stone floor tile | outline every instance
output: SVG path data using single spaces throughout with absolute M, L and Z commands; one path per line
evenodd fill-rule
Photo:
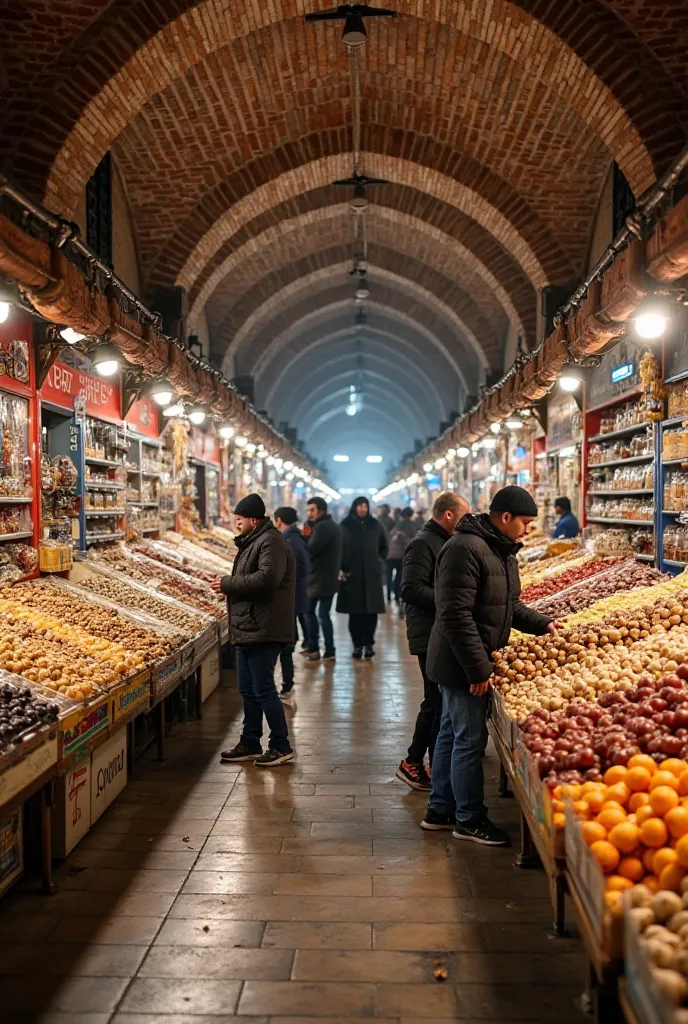
M 117 1013 L 109 1024 L 268 1024 L 268 1019 L 259 1017 L 241 1017 L 224 1014 L 219 1015 L 173 1014 L 166 1013 L 162 1014 L 152 1013 Z M 73 1024 L 81 1024 L 78 1020 Z M 72 1024 L 72 1022 L 65 1022 L 65 1024 Z
M 389 874 L 379 873 L 372 878 L 373 896 L 386 897 L 435 897 L 439 894 L 452 897 L 467 897 L 472 895 L 471 883 L 467 877 L 457 877 L 449 876 L 439 885 L 436 877 L 429 873 L 421 874 Z
M 384 1017 L 399 1017 L 403 1014 L 419 1018 L 454 1018 L 456 1014 L 456 998 L 454 990 L 451 985 L 434 984 L 410 984 L 388 983 L 376 985 L 376 1010 L 378 1015 Z
M 200 855 L 194 867 L 196 871 L 233 872 L 282 873 L 302 870 L 302 857 L 284 854 L 266 855 L 267 854 L 241 855 L 218 851 Z
M 0 975 L 32 976 L 36 973 L 66 977 L 97 977 L 130 978 L 134 976 L 146 953 L 146 946 L 116 946 L 91 943 L 81 945 L 69 944 L 51 945 L 19 944 L 3 948 L 0 957 Z
M 118 892 L 124 890 L 131 892 L 160 893 L 171 893 L 179 891 L 184 883 L 187 873 L 183 870 L 163 870 L 99 868 L 91 869 L 71 870 L 56 876 L 56 883 L 60 889 L 95 891 L 102 892 Z
M 397 982 L 402 990 L 408 985 L 425 983 L 435 985 L 433 958 L 432 954 L 374 950 L 343 951 L 307 950 L 298 949 L 294 963 L 293 978 L 298 981 Z M 447 967 L 451 979 L 458 980 L 456 957 L 445 957 L 443 961 Z
M 291 975 L 294 956 L 292 950 L 280 949 L 205 948 L 201 947 L 157 946 L 150 950 L 138 974 L 139 977 L 235 980 L 288 980 Z
M 242 1014 L 289 1015 L 294 1014 L 317 1018 L 325 1008 L 335 1007 L 343 1017 L 356 1016 L 367 1018 L 375 1016 L 375 987 L 369 984 L 307 983 L 293 981 L 289 982 L 247 982 L 242 991 L 238 1012 Z
M 275 873 L 270 874 L 254 872 L 232 872 L 192 871 L 182 889 L 182 894 L 272 894 L 281 876 Z
M 373 946 L 376 950 L 423 951 L 431 952 L 474 951 L 486 951 L 488 947 L 483 931 L 477 925 L 456 923 L 437 923 L 428 921 L 424 923 L 401 924 L 377 922 L 373 928 Z
M 24 976 L 0 977 L 0 1004 L 5 1014 L 17 1011 L 56 1011 L 77 1013 L 113 1013 L 129 982 L 128 978 L 96 977 L 71 977 L 66 979 L 35 974 L 29 982 Z
M 370 784 L 361 782 L 357 783 L 351 782 L 336 782 L 316 785 L 315 790 L 315 795 L 322 796 L 347 796 L 370 795 L 371 788 Z
M 232 1014 L 236 1007 L 242 987 L 241 982 L 218 980 L 204 980 L 201 986 L 195 979 L 177 978 L 137 978 L 131 985 L 120 1005 L 120 1011 L 126 1012 L 168 1014 L 185 1013 L 191 1012 L 196 1015 L 209 1014 Z M 262 984 L 280 984 L 278 983 L 258 983 Z
M 318 950 L 332 949 L 337 950 L 360 949 L 370 949 L 372 944 L 372 925 L 365 923 L 304 922 L 293 923 L 288 922 L 267 922 L 262 943 L 264 947 L 272 947 L 303 950 L 309 949 Z
M 551 987 L 513 986 L 494 984 L 488 986 L 476 984 L 456 985 L 456 1019 L 476 1021 L 480 1020 L 538 1022 L 545 1024 L 573 1024 L 583 1019 L 579 1003 L 581 990 L 577 988 L 555 986 Z
M 340 822 L 344 823 L 363 822 L 372 822 L 374 811 L 363 808 L 326 808 L 313 808 L 304 810 L 296 807 L 292 813 L 291 820 L 296 825 L 303 822 L 313 823 L 318 822 Z
M 372 881 L 369 876 L 348 874 L 336 875 L 291 873 L 280 875 L 274 890 L 275 895 L 336 896 L 350 896 L 363 897 L 372 895 Z
M 310 873 L 356 873 L 371 874 L 428 873 L 437 878 L 452 877 L 454 873 L 449 859 L 431 858 L 405 857 L 341 856 L 305 856 L 301 859 L 301 870 Z
M 85 943 L 90 942 L 109 945 L 149 945 L 163 921 L 163 917 L 136 917 L 132 916 L 114 917 L 82 916 L 75 915 L 62 917 L 47 937 L 48 943 Z
M 372 839 L 350 840 L 352 841 L 340 840 L 318 839 L 305 838 L 291 839 L 283 839 L 282 852 L 288 854 L 299 854 L 311 856 L 321 855 L 326 856 L 366 856 L 372 854 Z
M 212 947 L 217 946 L 259 948 L 266 928 L 262 921 L 232 921 L 185 918 L 166 920 L 155 939 L 154 946 L 189 946 Z

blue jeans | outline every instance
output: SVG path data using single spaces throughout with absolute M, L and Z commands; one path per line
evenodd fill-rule
M 440 814 L 456 818 L 459 823 L 487 815 L 484 798 L 483 758 L 487 742 L 487 722 L 488 694 L 473 697 L 469 691 L 441 685 L 442 703 L 442 717 L 432 763 L 432 787 L 428 807 Z
M 307 614 L 309 650 L 316 653 L 319 649 L 319 625 L 322 629 L 325 653 L 334 652 L 334 644 L 333 627 L 330 612 L 334 598 L 332 595 L 327 597 L 309 598 L 309 610 Z
M 244 719 L 241 741 L 251 748 L 260 750 L 264 714 L 270 730 L 269 747 L 282 752 L 290 751 L 290 747 L 287 724 L 284 709 L 277 692 L 274 679 L 274 673 L 277 660 L 284 647 L 283 643 L 259 643 L 252 645 L 238 645 L 236 649 L 238 689 L 244 704 Z

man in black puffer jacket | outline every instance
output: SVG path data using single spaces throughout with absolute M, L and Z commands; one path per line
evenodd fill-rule
M 488 692 L 493 668 L 491 655 L 507 643 L 512 627 L 536 635 L 555 630 L 555 622 L 522 604 L 519 599 L 521 589 L 516 556 L 522 545 L 518 542 L 538 513 L 532 496 L 523 488 L 512 486 L 501 489 L 492 500 L 489 515 L 466 516 L 438 556 L 435 579 L 436 617 L 428 646 L 427 675 L 440 686 L 444 708 L 432 766 L 432 789 L 423 829 L 453 829 L 453 837 L 496 846 L 508 845 L 509 837 L 489 820 L 484 802 L 482 759 L 487 741 Z
M 239 550 L 231 575 L 218 578 L 213 582 L 213 589 L 227 595 L 230 620 L 230 638 L 236 646 L 238 687 L 244 703 L 244 719 L 241 739 L 233 749 L 222 753 L 221 760 L 226 763 L 254 761 L 256 765 L 271 767 L 293 760 L 295 755 L 290 745 L 285 713 L 274 682 L 274 671 L 281 649 L 295 642 L 295 562 L 290 547 L 267 516 L 264 503 L 258 494 L 250 494 L 237 503 L 235 512 L 238 534 L 235 542 Z M 269 748 L 263 755 L 261 743 L 263 713 L 270 729 Z
M 404 553 L 401 586 L 401 599 L 405 605 L 407 636 L 410 653 L 417 656 L 424 684 L 424 697 L 417 717 L 413 738 L 406 757 L 400 764 L 396 776 L 415 790 L 430 791 L 430 780 L 425 765 L 425 755 L 427 751 L 431 766 L 442 712 L 442 699 L 439 687 L 428 679 L 426 672 L 427 649 L 435 617 L 434 575 L 436 559 L 445 543 L 450 539 L 459 521 L 470 509 L 465 499 L 455 492 L 448 491 L 439 495 L 433 504 L 432 517 L 408 544 Z

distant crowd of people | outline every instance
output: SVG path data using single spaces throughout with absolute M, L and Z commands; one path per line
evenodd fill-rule
M 278 766 L 295 759 L 284 706 L 292 703 L 298 621 L 302 634 L 301 652 L 309 662 L 336 661 L 331 609 L 336 597 L 336 610 L 348 615 L 353 659 L 373 658 L 378 617 L 393 601 L 405 618 L 409 651 L 417 657 L 423 682 L 423 696 L 410 745 L 395 774 L 411 788 L 430 793 L 422 828 L 429 831 L 451 829 L 455 837 L 487 845 L 507 845 L 509 836 L 490 821 L 484 801 L 483 759 L 486 746 L 492 654 L 507 643 L 512 626 L 535 636 L 556 630 L 557 623 L 521 603 L 517 551 L 538 510 L 533 497 L 522 487 L 508 486 L 495 493 L 488 514 L 472 515 L 465 499 L 451 490 L 438 495 L 427 522 L 424 512 L 382 506 L 374 518 L 367 497 L 356 498 L 341 525 L 334 521 L 323 498 L 313 497 L 307 503 L 308 523 L 300 531 L 296 509 L 281 506 L 269 519 L 263 500 L 255 493 L 243 498 L 235 508 L 238 552 L 231 575 L 215 579 L 213 587 L 228 598 L 231 637 L 236 649 L 238 687 L 245 709 L 241 736 L 235 747 L 221 754 L 223 763 L 251 762 L 264 767 Z M 578 525 L 567 497 L 556 501 L 564 536 Z M 266 751 L 262 751 L 263 718 L 270 732 Z M 279 659 L 283 688 L 277 693 L 275 672 Z

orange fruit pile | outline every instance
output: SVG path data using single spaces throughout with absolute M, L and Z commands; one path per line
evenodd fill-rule
M 688 762 L 675 758 L 668 758 L 659 765 L 646 754 L 635 754 L 625 766 L 613 766 L 604 774 L 604 781 L 559 785 L 552 793 L 553 821 L 558 830 L 564 826 L 566 800 L 570 799 L 582 826 L 583 837 L 606 876 L 607 904 L 613 907 L 623 891 L 641 882 L 653 891 L 664 889 L 679 893 L 684 875 L 688 874 Z

